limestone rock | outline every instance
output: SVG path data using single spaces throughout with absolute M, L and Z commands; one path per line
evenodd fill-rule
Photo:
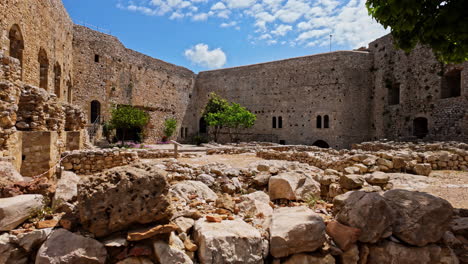
M 274 210 L 270 232 L 270 252 L 275 258 L 279 258 L 302 252 L 312 252 L 321 247 L 325 241 L 325 225 L 322 218 L 311 210 L 305 207 L 285 207 L 283 208 L 278 208 Z
M 263 263 L 263 246 L 261 234 L 255 228 L 241 220 L 224 221 L 220 223 L 213 223 L 207 222 L 202 218 L 195 223 L 194 230 L 194 239 L 199 248 L 198 253 L 201 264 L 234 263 L 245 263 L 249 264 L 254 263 Z
M 168 188 L 168 184 L 165 177 L 165 172 L 156 170 L 152 171 L 145 170 L 129 166 L 116 168 L 89 178 L 79 184 L 78 202 L 78 206 L 81 222 L 84 228 L 93 233 L 98 237 L 105 236 L 117 231 L 123 230 L 133 224 L 144 224 L 156 221 L 168 221 L 173 213 L 168 209 L 169 203 L 167 198 Z
M 360 259 L 359 253 L 360 254 L 358 246 L 355 244 L 354 244 L 340 256 L 341 262 L 343 264 L 358 264 L 358 262 Z
M 273 209 L 270 205 L 270 200 L 269 196 L 265 193 L 261 191 L 258 191 L 253 193 L 241 196 L 241 202 L 237 205 L 239 209 L 241 214 L 245 216 L 249 215 L 254 217 L 254 224 L 259 225 L 267 229 L 270 225 L 271 219 L 273 213 Z
M 324 256 L 318 256 L 301 253 L 302 254 L 296 254 L 287 259 L 287 260 L 281 263 L 285 264 L 335 264 L 335 260 L 332 256 L 328 254 Z
M 7 233 L 5 233 L 0 235 L 0 263 L 11 264 L 24 264 L 28 263 L 28 258 L 24 251 L 15 246 L 13 243 L 10 243 L 13 237 Z
M 297 200 L 303 200 L 308 198 L 306 197 L 311 195 L 315 197 L 320 197 L 320 184 L 311 178 L 303 174 L 292 172 L 286 172 L 275 176 L 270 177 L 268 186 L 270 198 L 272 200 L 280 199 Z
M 434 245 L 430 245 L 423 247 L 410 247 L 400 244 L 389 241 L 385 241 L 378 244 L 369 245 L 369 254 L 367 257 L 367 264 L 392 264 L 396 263 L 401 264 L 440 264 L 440 257 L 441 247 Z
M 385 173 L 381 172 L 374 172 L 374 173 L 366 175 L 365 178 L 365 179 L 369 184 L 376 185 L 380 185 L 385 184 L 389 182 L 389 175 Z
M 380 239 L 391 235 L 392 225 L 395 219 L 395 214 L 393 210 L 383 197 L 377 193 L 367 193 L 359 191 L 354 191 L 334 198 L 334 203 L 339 210 L 339 211 L 335 218 L 341 223 L 345 225 L 361 229 L 361 234 L 359 237 L 359 241 L 367 243 L 375 243 Z
M 332 221 L 327 224 L 326 228 L 326 232 L 343 251 L 349 250 L 357 241 L 361 233 L 360 229 L 347 226 L 340 223 L 336 221 Z
M 215 180 L 211 175 L 205 174 L 201 174 L 199 175 L 198 175 L 196 179 L 198 180 L 196 181 L 200 181 L 202 182 L 206 185 L 210 187 L 215 184 Z
M 429 175 L 432 171 L 432 167 L 430 163 L 425 163 L 423 164 L 416 164 L 413 168 L 414 172 L 418 175 L 420 175 L 429 176 Z
M 76 197 L 78 193 L 78 184 L 81 178 L 74 173 L 69 171 L 63 171 L 61 177 L 58 181 L 56 190 L 53 201 L 54 205 L 57 206 L 61 203 L 66 202 L 73 202 L 73 200 L 77 198 Z
M 388 203 L 394 210 L 397 214 L 396 221 L 393 226 L 393 234 L 400 239 L 412 245 L 418 246 L 422 246 L 439 241 L 445 232 L 449 230 L 450 220 L 453 213 L 453 208 L 450 203 L 440 198 L 425 193 L 406 191 L 408 190 L 390 190 L 385 193 L 384 196 Z
M 173 196 L 178 197 L 185 200 L 189 203 L 191 201 L 190 196 L 195 195 L 200 199 L 208 201 L 214 201 L 218 198 L 216 194 L 209 187 L 203 183 L 198 181 L 183 181 L 171 187 L 170 192 Z
M 45 229 L 37 229 L 27 233 L 22 233 L 18 235 L 14 238 L 15 243 L 19 245 L 21 247 L 27 252 L 31 252 L 33 250 L 38 248 L 48 237 L 51 233 L 52 232 L 52 228 L 47 228 Z
M 39 209 L 43 207 L 43 195 L 21 195 L 9 198 L 0 198 L 0 231 L 9 231 L 21 224 L 30 217 L 32 212 Z
M 451 226 L 452 232 L 456 235 L 464 236 L 467 240 L 468 238 L 468 217 L 462 217 L 460 218 L 454 219 Z
M 364 178 L 360 175 L 352 174 L 348 174 L 350 175 L 345 175 L 341 176 L 339 182 L 343 189 L 344 188 L 350 190 L 357 189 L 361 187 L 364 183 Z
M 170 264 L 192 264 L 193 262 L 185 252 L 177 248 L 170 246 L 167 242 L 159 240 L 154 242 L 153 241 L 153 246 L 156 257 L 158 259 L 159 263 Z
M 6 179 L 13 182 L 24 181 L 24 178 L 18 172 L 14 167 L 12 163 L 5 161 L 0 161 L 0 179 Z
M 176 219 L 175 218 L 174 223 L 177 225 L 179 234 L 180 233 L 186 233 L 194 226 L 195 220 L 194 220 L 191 218 L 184 217 L 180 217 Z
M 35 264 L 77 264 L 81 263 L 85 264 L 101 264 L 105 263 L 107 253 L 104 246 L 96 240 L 72 233 L 64 229 L 59 229 L 52 232 L 52 233 L 45 243 L 41 246 L 37 254 L 36 260 Z

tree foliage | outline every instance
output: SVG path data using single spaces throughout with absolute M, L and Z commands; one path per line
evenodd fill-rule
M 408 52 L 412 50 L 418 43 L 425 44 L 431 47 L 438 58 L 445 63 L 461 63 L 468 60 L 468 10 L 466 0 L 367 0 L 366 4 L 370 15 L 386 28 L 390 27 L 396 46 Z
M 203 117 L 204 117 L 208 125 L 213 128 L 214 137 L 216 142 L 219 133 L 221 129 L 226 128 L 232 141 L 234 134 L 238 133 L 240 129 L 244 129 L 252 127 L 255 123 L 256 119 L 256 115 L 255 115 L 239 104 L 235 103 L 230 103 L 226 100 L 222 98 L 214 93 L 211 93 L 209 102 L 205 108 Z
M 123 134 L 122 143 L 124 142 L 126 133 L 129 129 L 139 128 L 143 128 L 149 121 L 149 114 L 144 111 L 139 109 L 132 106 L 124 105 L 126 106 L 117 106 L 113 108 L 111 113 L 112 115 L 111 119 L 109 122 L 112 127 L 118 129 L 122 129 Z
M 176 130 L 177 126 L 177 120 L 174 118 L 169 118 L 165 120 L 164 127 L 164 135 L 168 138 L 169 138 L 173 135 Z

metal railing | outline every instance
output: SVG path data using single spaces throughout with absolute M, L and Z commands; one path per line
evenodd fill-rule
M 97 116 L 97 117 L 91 125 L 89 126 L 88 131 L 89 136 L 91 141 L 93 140 L 96 135 L 99 129 L 101 124 L 100 120 L 100 116 Z
M 74 20 L 74 22 L 75 24 L 90 28 L 90 29 L 101 32 L 106 34 L 111 35 L 111 30 L 110 30 L 97 26 L 81 21 L 77 20 Z

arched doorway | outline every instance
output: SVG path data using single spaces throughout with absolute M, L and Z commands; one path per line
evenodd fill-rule
M 97 122 L 98 123 L 100 122 L 101 106 L 100 102 L 96 100 L 95 100 L 91 102 L 91 117 L 90 122 L 93 123 Z
M 318 140 L 314 142 L 313 145 L 314 146 L 322 148 L 330 148 L 329 144 L 325 141 L 321 140 Z
M 199 121 L 199 133 L 203 134 L 206 133 L 207 133 L 207 124 L 205 119 L 204 118 L 203 116 Z
M 21 31 L 18 25 L 16 24 L 11 27 L 11 28 L 9 32 L 9 38 L 10 42 L 9 51 L 9 55 L 14 58 L 18 59 L 20 61 L 20 65 L 22 68 L 23 64 L 23 60 L 24 40 Z M 22 69 L 21 71 L 21 80 L 22 78 Z
M 73 98 L 72 95 L 72 81 L 70 76 L 67 82 L 67 99 L 68 103 L 72 103 Z
M 413 120 L 413 136 L 418 137 L 416 138 L 422 139 L 427 136 L 428 132 L 429 132 L 428 127 L 428 122 L 427 118 L 422 117 L 418 117 Z
M 48 88 L 48 76 L 49 66 L 49 62 L 46 51 L 45 50 L 41 48 L 38 55 L 39 69 L 39 87 L 44 89 L 47 90 Z

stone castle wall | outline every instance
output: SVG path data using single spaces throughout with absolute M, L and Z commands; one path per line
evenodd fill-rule
M 79 26 L 75 26 L 73 46 L 74 46 L 74 69 L 76 78 L 74 84 L 75 92 L 73 101 L 87 111 L 91 122 L 91 102 L 95 100 L 101 104 L 101 121 L 108 121 L 110 117 L 110 112 L 112 105 L 126 104 L 136 106 L 143 109 L 149 113 L 151 117 L 150 123 L 145 130 L 147 142 L 156 142 L 161 140 L 164 120 L 170 117 L 175 117 L 180 125 L 190 99 L 189 95 L 193 87 L 195 76 L 190 70 L 164 62 L 125 48 L 117 38 Z
M 16 36 L 22 39 L 22 79 L 24 83 L 35 86 L 40 87 L 40 69 L 39 56 L 42 48 L 46 63 L 43 65 L 48 65 L 46 77 L 47 79 L 47 86 L 43 88 L 50 92 L 55 93 L 56 76 L 61 91 L 56 95 L 62 100 L 68 100 L 69 88 L 71 89 L 73 67 L 72 52 L 73 24 L 68 14 L 63 5 L 61 0 L 49 0 L 45 1 L 29 0 L 12 0 L 10 1 L 0 1 L 0 53 L 9 56 L 14 54 L 10 54 L 10 34 L 17 24 L 20 33 Z M 55 74 L 54 68 L 58 71 L 60 67 L 60 72 L 59 76 Z
M 369 48 L 374 57 L 374 72 L 375 84 L 372 88 L 372 139 L 386 138 L 391 139 L 412 139 L 414 130 L 413 122 L 415 118 L 422 117 L 428 119 L 428 135 L 425 139 L 436 140 L 456 140 L 468 143 L 468 62 L 461 65 L 451 65 L 445 66 L 437 61 L 430 49 L 420 46 L 407 55 L 403 51 L 395 49 L 391 36 L 387 35 L 369 44 Z M 444 75 L 454 70 L 461 70 L 461 96 L 443 98 Z M 399 86 L 400 103 L 396 104 L 389 104 L 389 90 L 395 85 Z
M 351 143 L 365 140 L 369 134 L 370 89 L 373 81 L 370 72 L 372 64 L 372 56 L 365 52 L 340 51 L 326 54 L 322 54 L 248 66 L 206 72 L 202 72 L 198 75 L 190 107 L 183 126 L 189 127 L 189 134 L 197 133 L 200 128 L 199 122 L 203 108 L 207 101 L 210 92 L 214 92 L 227 99 L 241 104 L 257 115 L 257 121 L 253 128 L 245 132 L 251 136 L 252 140 L 280 142 L 284 140 L 286 144 L 313 144 L 319 140 L 325 141 L 332 147 L 348 147 Z M 322 116 L 322 128 L 317 128 L 317 116 Z M 329 116 L 329 128 L 324 128 L 325 116 Z M 273 117 L 277 118 L 277 128 L 273 128 Z M 280 116 L 282 120 L 282 128 L 278 128 Z

